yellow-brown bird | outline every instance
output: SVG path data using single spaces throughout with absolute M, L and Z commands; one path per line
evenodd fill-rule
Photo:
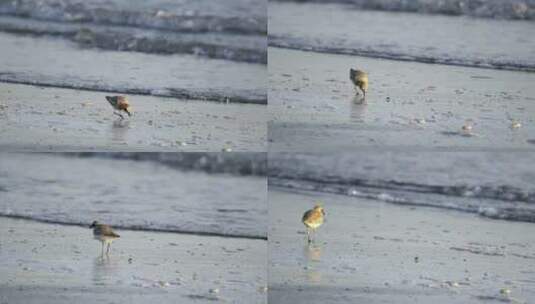
M 114 114 L 120 116 L 122 120 L 123 119 L 124 119 L 123 115 L 120 112 L 123 111 L 127 113 L 129 117 L 130 116 L 132 115 L 132 109 L 128 101 L 125 96 L 106 96 L 107 100 L 114 109 Z M 119 112 L 116 112 L 116 110 L 119 111 Z
M 306 211 L 303 216 L 302 219 L 303 224 L 306 226 L 307 230 L 308 243 L 312 242 L 311 237 L 311 232 L 314 232 L 317 228 L 323 224 L 324 220 L 325 213 L 324 209 L 320 205 L 316 205 L 313 209 Z
M 360 70 L 356 70 L 351 68 L 349 73 L 350 79 L 356 87 L 359 87 L 363 93 L 364 98 L 365 98 L 367 89 L 368 89 L 368 76 L 366 72 Z
M 89 228 L 93 228 L 93 231 L 94 239 L 99 240 L 102 244 L 102 255 L 104 255 L 104 245 L 107 244 L 106 256 L 107 254 L 108 256 L 110 249 L 111 243 L 116 239 L 120 237 L 119 235 L 115 233 L 109 225 L 101 224 L 96 221 L 94 221 Z

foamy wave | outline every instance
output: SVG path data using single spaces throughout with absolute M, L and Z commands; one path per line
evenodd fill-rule
M 267 63 L 267 40 L 266 36 L 222 33 L 180 33 L 146 29 L 142 30 L 136 28 L 126 27 L 71 23 L 61 23 L 27 19 L 17 17 L 1 16 L 0 21 L 0 31 L 17 34 L 59 36 L 74 42 L 84 48 L 98 48 L 108 50 L 130 51 L 163 54 L 191 54 L 204 57 L 254 63 Z
M 362 9 L 397 12 L 410 12 L 428 14 L 462 15 L 486 18 L 503 19 L 528 20 L 535 20 L 535 2 L 531 0 L 489 0 L 485 1 L 477 0 L 416 0 L 409 1 L 403 0 L 302 0 L 297 1 L 293 0 L 275 0 L 281 2 L 304 2 L 327 3 L 341 3 L 354 5 L 357 9 Z
M 396 187 L 392 188 L 384 187 L 377 185 L 359 186 L 333 183 L 332 180 L 328 182 L 323 181 L 297 180 L 271 177 L 269 180 L 269 186 L 280 187 L 300 191 L 312 191 L 352 196 L 352 197 L 375 200 L 405 206 L 430 207 L 477 214 L 488 218 L 505 220 L 529 222 L 535 223 L 535 206 L 532 202 L 506 201 L 487 195 L 475 198 L 471 196 L 445 195 L 431 191 L 426 193 L 414 192 L 409 189 L 402 190 Z M 533 198 L 533 193 L 529 195 Z M 454 189 L 453 193 L 458 192 Z M 354 189 L 358 186 L 358 190 Z
M 182 3 L 174 5 L 160 3 L 162 7 L 158 7 L 158 2 L 152 5 L 138 1 L 94 1 L 90 2 L 71 0 L 45 0 L 39 1 L 20 0 L 16 1 L 0 1 L 0 14 L 9 15 L 60 22 L 88 23 L 129 26 L 185 32 L 229 32 L 251 34 L 266 34 L 267 20 L 257 10 L 261 11 L 262 4 L 249 1 L 231 1 L 228 5 L 235 10 L 236 14 L 229 13 L 225 14 L 226 9 L 222 4 L 213 1 L 209 4 L 190 2 L 186 4 Z

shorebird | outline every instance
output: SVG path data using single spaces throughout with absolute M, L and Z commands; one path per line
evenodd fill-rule
M 121 114 L 121 110 L 122 111 L 126 112 L 130 117 L 132 115 L 131 108 L 131 107 L 128 101 L 125 96 L 106 96 L 107 100 L 114 109 L 114 114 L 117 115 L 123 119 L 124 119 L 123 115 Z M 120 112 L 115 112 L 118 111 Z
M 349 77 L 355 86 L 355 88 L 358 86 L 363 93 L 363 99 L 365 99 L 368 86 L 368 76 L 366 72 L 360 70 L 356 70 L 351 68 L 350 70 Z
M 311 243 L 311 232 L 314 232 L 317 228 L 323 224 L 324 220 L 325 212 L 323 208 L 319 205 L 315 205 L 313 209 L 306 211 L 303 216 L 302 219 L 303 224 L 306 226 L 307 230 L 308 243 Z
M 106 256 L 107 255 L 109 254 L 111 244 L 115 239 L 120 237 L 119 235 L 115 233 L 109 225 L 101 224 L 96 221 L 95 221 L 91 224 L 90 228 L 93 228 L 93 234 L 95 239 L 100 241 L 102 244 L 102 257 L 104 254 L 104 245 L 107 244 Z

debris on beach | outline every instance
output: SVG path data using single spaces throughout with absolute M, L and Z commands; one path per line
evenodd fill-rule
M 168 287 L 170 286 L 169 282 L 163 281 L 158 281 L 158 283 L 160 286 L 161 287 Z
M 468 123 L 467 123 L 461 127 L 461 130 L 465 133 L 469 133 L 471 132 L 473 128 L 472 124 Z
M 512 128 L 510 129 L 519 129 L 522 125 L 519 121 L 515 121 L 513 120 L 510 127 Z
M 413 120 L 418 124 L 422 125 L 426 124 L 426 120 L 423 118 L 417 118 Z
M 459 283 L 455 281 L 445 281 L 444 284 L 445 284 L 449 287 L 459 287 Z
M 504 288 L 500 289 L 500 294 L 505 295 L 509 295 L 511 294 L 511 290 L 507 288 Z

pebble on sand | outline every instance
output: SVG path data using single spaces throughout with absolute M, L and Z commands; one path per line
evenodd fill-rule
M 471 124 L 467 123 L 461 127 L 461 130 L 465 133 L 470 133 L 472 131 L 473 127 Z
M 507 288 L 504 288 L 500 289 L 500 294 L 504 295 L 508 295 L 511 294 L 511 290 Z
M 523 125 L 520 122 L 516 121 L 512 121 L 511 126 L 512 129 L 517 129 L 521 127 Z
M 161 287 L 166 287 L 170 286 L 169 282 L 164 281 L 160 281 L 158 282 Z
M 416 123 L 424 125 L 422 124 L 426 124 L 426 120 L 423 118 L 416 118 L 415 121 Z

